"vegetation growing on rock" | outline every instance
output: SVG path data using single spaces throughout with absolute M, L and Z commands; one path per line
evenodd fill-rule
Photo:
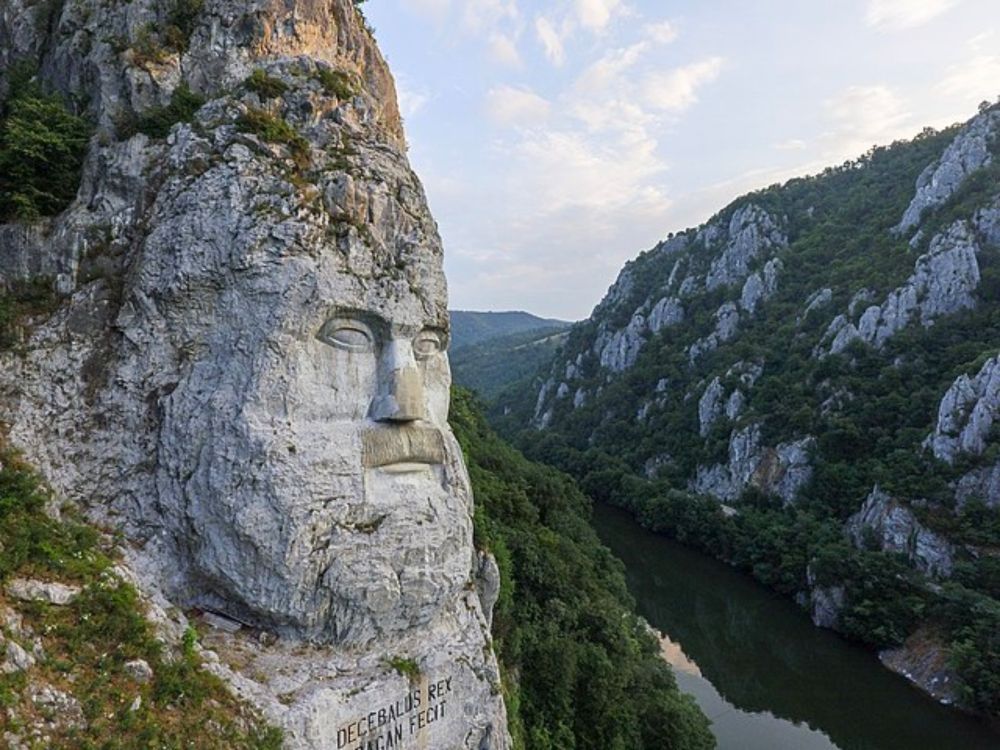
M 0 737 L 6 742 L 40 743 L 43 733 L 45 748 L 72 750 L 113 747 L 154 747 L 278 749 L 282 734 L 267 726 L 231 695 L 221 681 L 203 670 L 193 639 L 187 637 L 176 647 L 166 646 L 143 615 L 146 606 L 136 590 L 115 573 L 114 538 L 80 521 L 72 507 L 53 512 L 51 497 L 28 466 L 0 442 L 0 639 L 9 653 L 28 654 L 16 665 L 8 661 L 0 672 Z M 41 598 L 31 600 L 11 584 L 14 580 L 64 584 L 77 593 L 67 604 L 50 603 Z
M 45 94 L 33 77 L 31 67 L 21 65 L 11 77 L 8 96 L 0 107 L 0 223 L 18 220 L 29 221 L 56 214 L 66 208 L 76 195 L 91 128 L 84 119 L 70 111 L 63 100 L 57 96 Z

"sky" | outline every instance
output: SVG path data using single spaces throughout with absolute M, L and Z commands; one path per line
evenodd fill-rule
M 363 9 L 396 78 L 412 164 L 423 182 L 443 238 L 452 309 L 493 310 L 523 309 L 539 315 L 574 320 L 588 316 L 626 262 L 673 232 L 699 225 L 741 194 L 855 158 L 873 146 L 911 137 L 927 126 L 942 127 L 970 118 L 981 101 L 1000 96 L 1000 0 L 458 0 L 368 0 Z

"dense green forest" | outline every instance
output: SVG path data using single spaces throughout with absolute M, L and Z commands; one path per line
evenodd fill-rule
M 740 198 L 712 220 L 724 227 L 735 212 L 751 203 L 778 217 L 789 242 L 776 253 L 784 267 L 776 293 L 753 314 L 741 317 L 737 335 L 696 359 L 689 354 L 692 345 L 712 332 L 718 310 L 735 292 L 724 286 L 684 297 L 685 321 L 652 335 L 630 368 L 612 374 L 592 355 L 602 331 L 626 327 L 637 308 L 667 285 L 678 258 L 659 249 L 643 254 L 626 267 L 629 282 L 598 307 L 591 318 L 573 328 L 563 349 L 540 377 L 513 384 L 497 398 L 491 414 L 494 424 L 532 457 L 571 473 L 590 497 L 630 509 L 641 522 L 740 567 L 782 593 L 799 598 L 820 588 L 843 587 L 845 596 L 838 629 L 852 639 L 876 648 L 899 644 L 921 627 L 945 645 L 962 681 L 963 701 L 979 710 L 1000 716 L 1000 510 L 978 499 L 957 506 L 952 483 L 976 468 L 991 467 L 1000 459 L 1000 435 L 995 427 L 985 452 L 947 465 L 920 447 L 934 427 L 940 399 L 959 375 L 974 375 L 1000 348 L 1000 248 L 984 243 L 977 256 L 981 275 L 975 307 L 943 317 L 928 326 L 910 325 L 877 349 L 857 340 L 839 354 L 816 355 L 831 321 L 862 289 L 876 302 L 904 283 L 936 234 L 995 199 L 1000 185 L 1000 157 L 973 175 L 946 201 L 924 215 L 917 238 L 892 232 L 913 196 L 918 175 L 955 139 L 958 127 L 872 150 L 858 160 Z M 691 490 L 698 468 L 727 463 L 735 430 L 758 425 L 764 446 L 814 436 L 808 452 L 813 475 L 791 503 L 747 486 L 735 503 L 736 513 Z M 928 580 L 903 555 L 849 543 L 843 525 L 876 486 L 901 499 L 924 526 L 955 545 L 955 572 L 945 580 Z M 703 438 L 699 433 L 699 398 L 715 376 L 726 393 L 742 387 L 747 400 L 736 419 L 718 419 Z M 547 429 L 528 427 L 543 382 L 558 383 L 569 362 L 578 366 L 570 391 L 581 390 L 587 399 L 554 399 Z M 692 229 L 682 255 L 687 273 L 704 273 L 718 249 L 695 241 Z M 753 387 L 740 386 L 740 365 L 758 363 L 762 373 Z M 830 290 L 830 302 L 805 312 L 807 301 L 821 288 Z M 1000 141 L 989 146 L 999 157 Z
M 472 390 L 487 402 L 496 397 L 511 381 L 533 375 L 544 364 L 549 362 L 565 338 L 565 327 L 545 327 L 486 339 L 481 342 L 466 345 L 448 352 L 455 384 Z
M 568 477 L 553 469 L 527 460 L 490 430 L 472 394 L 457 388 L 453 394 L 451 422 L 465 454 L 475 493 L 477 545 L 496 556 L 503 582 L 494 617 L 494 642 L 502 666 L 509 719 L 516 748 L 527 750 L 654 750 L 714 747 L 707 721 L 690 697 L 679 693 L 669 666 L 659 657 L 657 642 L 634 613 L 621 565 L 601 543 L 589 525 L 590 503 Z

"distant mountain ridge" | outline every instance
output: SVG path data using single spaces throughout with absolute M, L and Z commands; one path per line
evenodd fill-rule
M 490 312 L 449 310 L 451 321 L 451 347 L 453 351 L 465 346 L 480 343 L 489 339 L 544 328 L 568 328 L 572 323 L 555 319 L 544 319 L 523 311 L 510 311 Z
M 876 149 L 844 165 L 739 198 L 700 227 L 673 235 L 628 263 L 588 320 L 574 324 L 557 356 L 532 383 L 514 383 L 497 400 L 493 421 L 531 455 L 567 470 L 596 498 L 628 508 L 644 523 L 738 566 L 803 605 L 815 622 L 880 650 L 881 659 L 940 699 L 1000 717 L 1000 456 L 1000 105 L 986 105 L 966 124 Z

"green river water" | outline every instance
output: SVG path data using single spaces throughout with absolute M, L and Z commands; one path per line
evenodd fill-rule
M 795 605 L 725 565 L 641 528 L 624 511 L 597 505 L 592 523 L 603 540 L 625 564 L 628 583 L 641 615 L 663 634 L 663 655 L 672 663 L 680 688 L 694 696 L 712 723 L 721 750 L 1000 750 L 1000 732 L 975 719 L 939 705 L 884 668 L 872 653 L 851 645 L 829 632 L 814 627 L 804 612 Z

